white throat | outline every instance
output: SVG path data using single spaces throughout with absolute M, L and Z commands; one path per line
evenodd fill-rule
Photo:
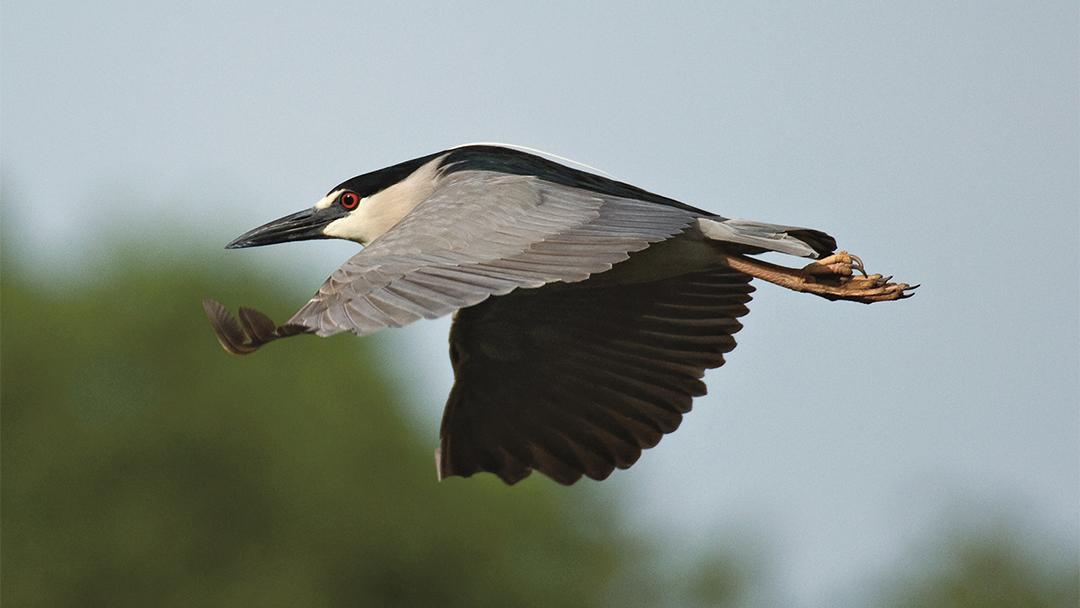
M 358 207 L 347 215 L 332 222 L 322 230 L 326 236 L 354 241 L 365 245 L 373 241 L 395 225 L 414 208 L 434 191 L 437 177 L 437 169 L 445 155 L 425 163 L 403 180 L 373 195 L 361 199 Z M 341 191 L 335 191 L 316 204 L 316 208 L 324 208 L 333 202 Z

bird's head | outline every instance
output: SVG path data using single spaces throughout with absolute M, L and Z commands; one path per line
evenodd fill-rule
M 366 245 L 388 230 L 434 191 L 439 174 L 438 167 L 442 155 L 431 155 L 353 178 L 337 186 L 310 208 L 283 217 L 248 231 L 226 245 L 227 249 L 254 247 L 293 241 L 332 238 L 346 239 Z
M 351 190 L 341 189 L 330 193 L 312 207 L 280 218 L 253 229 L 241 235 L 226 245 L 227 249 L 253 247 L 293 241 L 328 238 L 333 238 L 327 231 L 330 225 L 347 217 L 358 208 L 363 197 L 358 193 Z

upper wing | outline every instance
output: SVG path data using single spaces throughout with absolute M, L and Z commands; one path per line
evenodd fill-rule
M 627 468 L 666 433 L 676 430 L 694 398 L 707 392 L 701 378 L 705 370 L 723 365 L 723 354 L 736 347 L 732 335 L 742 327 L 737 318 L 745 314 L 752 290 L 749 276 L 725 267 L 647 283 L 621 284 L 602 275 L 586 283 L 549 286 L 498 297 L 459 312 L 451 332 L 451 357 L 456 379 L 444 412 L 437 463 L 440 476 L 467 476 L 480 471 L 491 471 L 510 484 L 537 470 L 567 485 L 586 475 L 594 479 L 605 479 L 615 468 Z
M 462 171 L 446 176 L 437 190 L 388 231 L 334 272 L 310 301 L 287 322 L 326 336 L 348 329 L 362 336 L 388 326 L 401 326 L 422 318 L 438 317 L 521 287 L 537 287 L 550 283 L 580 281 L 628 258 L 628 254 L 680 233 L 692 225 L 697 216 L 688 210 L 633 199 L 601 194 L 528 176 L 507 175 L 488 171 Z

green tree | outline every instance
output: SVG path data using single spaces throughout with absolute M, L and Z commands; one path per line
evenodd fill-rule
M 371 340 L 296 338 L 244 359 L 224 355 L 201 313 L 200 297 L 219 293 L 233 302 L 270 303 L 285 300 L 266 283 L 249 278 L 241 288 L 196 262 L 153 262 L 140 255 L 123 255 L 82 286 L 53 283 L 44 289 L 22 268 L 6 265 L 2 277 L 2 422 L 3 602 L 8 606 L 288 605 L 293 606 L 593 606 L 607 603 L 664 600 L 671 574 L 657 573 L 648 539 L 619 527 L 619 514 L 588 487 L 561 488 L 537 475 L 510 489 L 490 476 L 436 482 L 432 460 L 433 437 L 423 437 L 402 418 L 407 409 L 387 382 Z M 696 587 L 691 580 L 678 595 L 708 605 L 732 596 L 732 588 Z
M 326 340 L 300 336 L 243 359 L 221 353 L 202 314 L 199 300 L 207 294 L 261 306 L 290 300 L 239 262 L 230 277 L 206 264 L 136 248 L 116 255 L 82 282 L 42 281 L 49 269 L 14 266 L 8 254 L 0 278 L 0 418 L 3 605 L 15 606 L 740 606 L 752 598 L 774 605 L 768 561 L 716 552 L 689 555 L 622 524 L 611 484 L 560 487 L 537 475 L 509 488 L 490 475 L 436 482 L 432 457 L 434 441 L 403 418 L 410 411 L 387 380 L 374 341 L 345 336 Z M 898 568 L 871 590 L 873 607 L 1076 606 L 1076 566 L 1027 560 L 1022 546 L 970 533 L 952 537 Z M 268 311 L 283 318 L 287 308 Z
M 970 529 L 958 521 L 953 531 L 924 551 L 914 552 L 907 568 L 897 571 L 881 595 L 885 598 L 870 605 L 901 608 L 1071 608 L 1080 604 L 1080 572 L 1075 561 L 1055 557 L 1052 551 L 1038 555 L 1018 542 L 1009 530 L 1016 526 L 986 526 L 981 529 Z

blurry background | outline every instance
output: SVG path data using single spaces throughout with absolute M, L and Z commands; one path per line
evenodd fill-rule
M 176 3 L 7 1 L 2 6 L 2 428 L 3 600 L 6 605 L 257 605 L 1076 606 L 1079 489 L 1078 10 L 1075 3 L 742 3 L 658 4 L 574 3 Z M 330 241 L 226 253 L 221 245 L 251 227 L 306 206 L 347 177 L 471 140 L 530 145 L 592 164 L 622 179 L 722 214 L 826 229 L 876 271 L 925 285 L 914 300 L 870 307 L 833 303 L 761 285 L 728 364 L 706 376 L 710 390 L 677 432 L 609 481 L 562 488 L 537 474 L 512 489 L 487 476 L 436 483 L 432 460 L 441 408 L 451 381 L 444 318 L 367 338 L 297 339 L 241 360 L 221 353 L 198 306 L 203 296 L 260 307 L 280 320 L 293 312 L 356 247 Z

